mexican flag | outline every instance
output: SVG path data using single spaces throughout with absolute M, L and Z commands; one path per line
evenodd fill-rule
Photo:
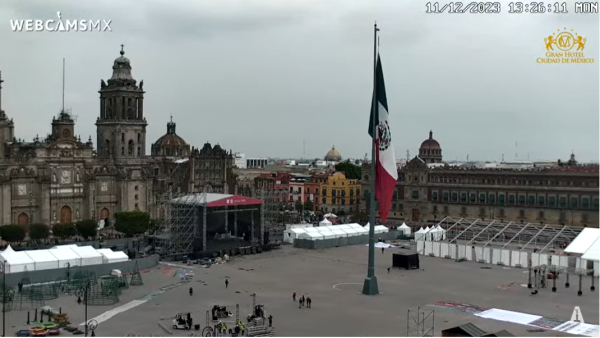
M 394 148 L 392 142 L 392 136 L 389 124 L 389 115 L 383 73 L 380 56 L 378 54 L 376 69 L 375 80 L 374 97 L 371 109 L 371 113 L 369 127 L 369 135 L 375 139 L 376 159 L 375 197 L 379 203 L 379 214 L 381 219 L 385 221 L 389 212 L 398 177 Z M 378 125 L 373 126 L 374 119 Z

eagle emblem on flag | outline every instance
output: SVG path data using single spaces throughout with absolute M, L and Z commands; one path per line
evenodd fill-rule
M 391 133 L 387 120 L 379 123 L 378 128 L 379 152 L 380 151 L 385 151 L 390 145 L 392 140 Z

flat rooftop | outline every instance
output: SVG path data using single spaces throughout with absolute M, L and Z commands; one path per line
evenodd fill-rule
M 276 336 L 407 336 L 407 310 L 421 307 L 435 310 L 435 336 L 440 336 L 443 329 L 470 322 L 487 332 L 494 332 L 505 329 L 517 336 L 570 336 L 556 331 L 528 332 L 537 328 L 481 318 L 455 308 L 495 308 L 526 313 L 566 321 L 570 320 L 574 307 L 579 306 L 586 323 L 597 324 L 599 299 L 597 294 L 590 292 L 591 276 L 583 279 L 583 297 L 577 297 L 578 279 L 570 275 L 571 288 L 564 289 L 565 277 L 561 273 L 556 294 L 543 288 L 537 296 L 530 295 L 530 290 L 521 285 L 527 283 L 527 270 L 494 266 L 489 269 L 481 269 L 484 265 L 472 262 L 456 262 L 444 259 L 420 256 L 421 270 L 393 270 L 388 275 L 394 249 L 376 250 L 376 269 L 381 295 L 365 296 L 360 293 L 366 272 L 367 246 L 356 246 L 310 251 L 284 246 L 282 249 L 257 255 L 236 257 L 229 263 L 206 268 L 194 267 L 195 277 L 191 282 L 178 286 L 177 268 L 164 265 L 143 275 L 145 285 L 124 290 L 120 303 L 111 307 L 89 306 L 89 318 L 97 317 L 99 325 L 95 333 L 99 336 L 154 335 L 168 335 L 157 325 L 161 318 L 171 317 L 180 312 L 190 312 L 195 322 L 205 327 L 206 311 L 214 305 L 227 306 L 235 315 L 235 304 L 240 304 L 240 317 L 244 320 L 251 310 L 253 293 L 257 293 L 257 304 L 264 304 L 268 314 L 272 314 Z M 69 310 L 72 324 L 83 323 L 83 307 L 76 304 L 76 296 L 64 297 L 46 304 Z M 97 316 L 136 299 L 142 299 L 141 304 L 119 313 L 106 320 L 107 315 Z M 13 327 L 6 332 L 13 334 L 26 319 L 26 312 L 13 311 L 9 313 Z M 300 308 L 292 300 L 292 292 L 312 297 L 313 309 Z M 188 294 L 188 287 L 194 287 L 194 296 Z M 192 332 L 175 332 L 176 336 L 187 335 Z M 162 321 L 170 329 L 170 318 Z M 225 288 L 225 279 L 230 280 L 229 288 Z M 446 301 L 446 306 L 434 304 Z

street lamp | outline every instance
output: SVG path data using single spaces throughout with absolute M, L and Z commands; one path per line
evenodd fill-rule
M 96 320 L 88 320 L 88 299 L 90 288 L 90 282 L 88 281 L 84 287 L 78 287 L 75 291 L 75 295 L 78 297 L 77 302 L 80 306 L 83 301 L 84 306 L 85 308 L 84 312 L 85 320 L 84 328 L 85 332 L 85 337 L 87 337 L 89 331 L 92 331 L 92 336 L 95 337 L 95 330 L 98 324 Z M 83 296 L 83 300 L 82 302 L 82 298 Z
M 5 329 L 6 325 L 5 326 L 6 315 L 5 317 L 6 309 L 6 303 L 7 299 L 6 288 L 6 260 L 5 260 L 0 263 L 0 266 L 2 270 L 3 275 L 2 298 L 2 337 L 6 337 L 5 333 Z

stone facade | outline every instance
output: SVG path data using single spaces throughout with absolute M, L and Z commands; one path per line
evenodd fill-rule
M 0 75 L 0 224 L 15 224 L 71 222 L 84 219 L 111 219 L 114 212 L 139 210 L 154 213 L 158 197 L 173 188 L 183 192 L 202 191 L 207 187 L 216 192 L 226 192 L 235 190 L 236 180 L 232 170 L 234 161 L 231 151 L 227 152 L 217 145 L 213 147 L 208 143 L 200 150 L 192 148 L 175 134 L 175 125 L 172 120 L 167 126 L 167 134 L 152 145 L 152 155 L 146 156 L 146 132 L 148 124 L 144 115 L 144 98 L 143 81 L 138 83 L 132 76 L 130 61 L 121 49 L 120 56 L 114 61 L 112 77 L 106 81 L 101 80 L 100 97 L 100 111 L 96 123 L 97 129 L 95 150 L 91 137 L 86 143 L 76 136 L 73 116 L 65 110 L 52 119 L 51 132 L 45 139 L 37 137 L 31 143 L 15 138 L 14 123 L 1 108 L 1 97 L 2 81 Z M 165 140 L 181 139 L 183 143 L 174 145 Z
M 429 166 L 419 157 L 415 157 L 399 170 L 399 176 L 389 216 L 389 221 L 436 222 L 447 216 L 456 218 L 485 219 L 495 219 L 523 223 L 547 224 L 598 227 L 599 217 L 599 179 L 597 166 L 564 165 L 541 169 L 520 170 L 502 169 L 470 169 L 462 167 L 440 166 Z M 368 211 L 367 198 L 369 194 L 369 164 L 363 164 L 363 196 L 361 206 L 362 211 Z

